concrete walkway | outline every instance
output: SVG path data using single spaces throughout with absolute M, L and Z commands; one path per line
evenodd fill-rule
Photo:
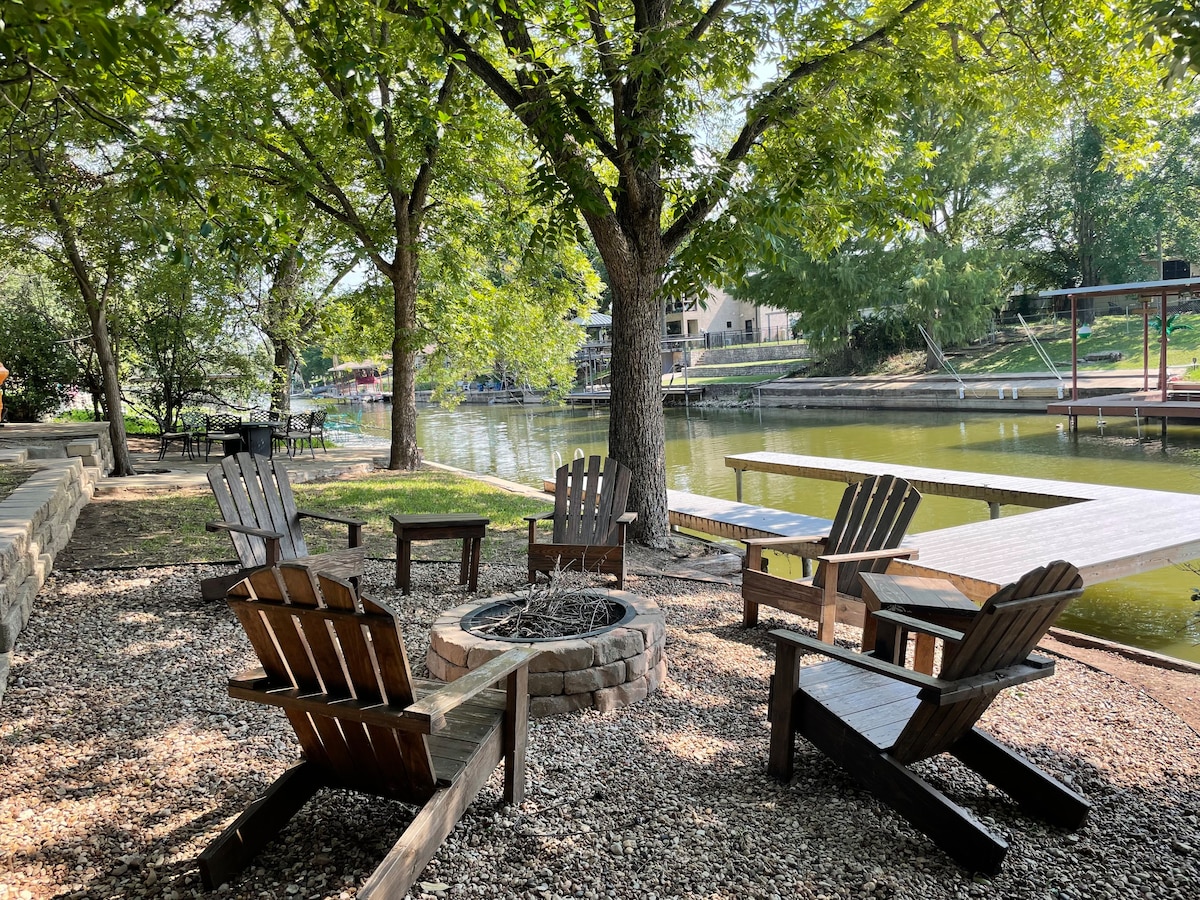
M 208 489 L 207 472 L 221 463 L 221 453 L 213 452 L 206 461 L 202 453 L 191 458 L 174 449 L 168 451 L 164 459 L 158 460 L 158 450 L 133 449 L 146 441 L 131 441 L 131 454 L 137 475 L 123 478 L 104 477 L 95 487 L 98 495 L 115 492 L 136 492 L 157 493 L 169 490 L 201 488 Z M 299 482 L 348 474 L 366 474 L 374 468 L 386 465 L 387 450 L 375 448 L 331 448 L 327 451 L 317 449 L 314 454 L 304 453 L 293 457 L 283 455 L 293 482 Z

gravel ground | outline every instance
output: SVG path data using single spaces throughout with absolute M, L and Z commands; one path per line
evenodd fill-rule
M 452 898 L 1016 898 L 1197 897 L 1200 883 L 1200 738 L 1163 707 L 1125 684 L 1064 659 L 1055 677 L 1003 694 L 984 718 L 986 728 L 1089 796 L 1095 806 L 1087 826 L 1071 835 L 1027 819 L 1007 799 L 949 758 L 923 762 L 920 771 L 1006 836 L 1012 846 L 1003 873 L 994 880 L 971 879 L 920 834 L 852 783 L 841 769 L 801 741 L 796 779 L 783 786 L 766 777 L 765 703 L 771 664 L 767 631 L 784 620 L 766 615 L 758 628 L 743 631 L 736 592 L 725 586 L 641 576 L 628 587 L 657 599 L 667 612 L 669 677 L 650 700 L 611 714 L 582 713 L 531 722 L 527 800 L 518 808 L 500 808 L 499 770 L 417 882 L 413 895 Z M 224 678 L 251 663 L 249 646 L 226 607 L 197 600 L 198 566 L 56 574 L 42 592 L 31 623 L 22 633 L 0 719 L 0 898 L 205 896 L 192 860 L 298 753 L 282 712 L 228 699 Z M 408 806 L 344 792 L 319 793 L 246 873 L 212 897 L 350 898 L 413 814 Z M 457 566 L 418 565 L 413 597 L 395 597 L 390 564 L 371 563 L 367 591 L 401 603 L 413 663 L 423 659 L 425 632 L 438 611 L 463 601 L 461 590 L 432 591 L 429 584 L 453 582 Z M 518 567 L 488 566 L 481 574 L 481 591 L 510 591 L 523 580 Z

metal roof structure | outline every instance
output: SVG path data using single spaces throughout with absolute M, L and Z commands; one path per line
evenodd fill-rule
M 576 324 L 582 325 L 586 328 L 591 328 L 612 327 L 612 316 L 600 313 L 593 313 L 585 319 L 581 317 L 577 317 L 572 321 Z
M 1200 293 L 1200 276 L 1188 278 L 1066 288 L 1040 292 L 1039 298 L 1054 298 L 1065 297 L 1071 299 L 1072 333 L 1072 401 L 1078 400 L 1078 353 L 1077 304 L 1080 299 L 1106 296 L 1129 295 L 1138 296 L 1144 305 L 1143 342 L 1145 362 L 1144 388 L 1148 390 L 1149 314 L 1151 298 L 1158 298 L 1160 302 L 1159 315 L 1161 321 L 1166 321 L 1167 297 L 1190 293 Z M 1162 403 L 1168 401 L 1167 362 L 1168 328 L 1159 328 L 1159 339 L 1160 351 L 1158 371 Z
M 1170 296 L 1185 293 L 1200 293 L 1200 277 L 1113 284 L 1058 289 L 1039 292 L 1040 298 L 1075 297 L 1079 298 L 1121 295 L 1158 296 Z

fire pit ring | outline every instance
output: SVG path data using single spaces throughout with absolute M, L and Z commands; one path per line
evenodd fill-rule
M 530 664 L 529 688 L 531 699 L 530 716 L 541 717 L 587 708 L 608 711 L 636 703 L 656 691 L 666 673 L 665 644 L 665 623 L 662 611 L 654 601 L 628 592 L 601 588 L 587 588 L 588 593 L 601 595 L 625 610 L 625 615 L 612 625 L 583 634 L 560 638 L 512 640 L 473 632 L 487 614 L 520 602 L 524 595 L 508 594 L 466 604 L 443 612 L 432 626 L 426 663 L 432 677 L 451 682 L 514 646 L 533 646 L 542 651 Z
M 507 595 L 505 597 L 483 605 L 464 615 L 461 620 L 463 629 L 479 638 L 503 640 L 515 643 L 538 643 L 563 639 L 558 637 L 539 637 L 529 636 L 518 639 L 498 636 L 482 630 L 521 603 L 519 595 Z M 629 623 L 637 614 L 635 609 L 624 601 L 617 592 L 611 591 L 588 590 L 581 593 L 594 596 L 604 594 L 609 608 L 611 622 L 595 629 L 570 635 L 571 638 L 589 638 Z

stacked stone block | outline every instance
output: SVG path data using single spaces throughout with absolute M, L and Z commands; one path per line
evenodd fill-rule
M 55 556 L 69 541 L 80 511 L 92 495 L 97 472 L 95 468 L 85 468 L 81 459 L 77 458 L 51 461 L 15 489 L 0 505 L 0 699 L 2 699 L 17 638 L 32 612 L 34 599 L 51 569 Z
M 530 716 L 541 717 L 594 707 L 603 713 L 635 703 L 655 692 L 668 671 L 665 655 L 665 622 L 662 611 L 654 601 L 623 591 L 607 590 L 602 592 L 627 604 L 636 613 L 631 621 L 595 635 L 521 644 L 542 651 L 529 665 Z M 426 662 L 430 675 L 444 681 L 454 680 L 519 644 L 477 636 L 462 629 L 462 619 L 479 608 L 517 597 L 510 595 L 470 603 L 444 612 L 433 624 Z

